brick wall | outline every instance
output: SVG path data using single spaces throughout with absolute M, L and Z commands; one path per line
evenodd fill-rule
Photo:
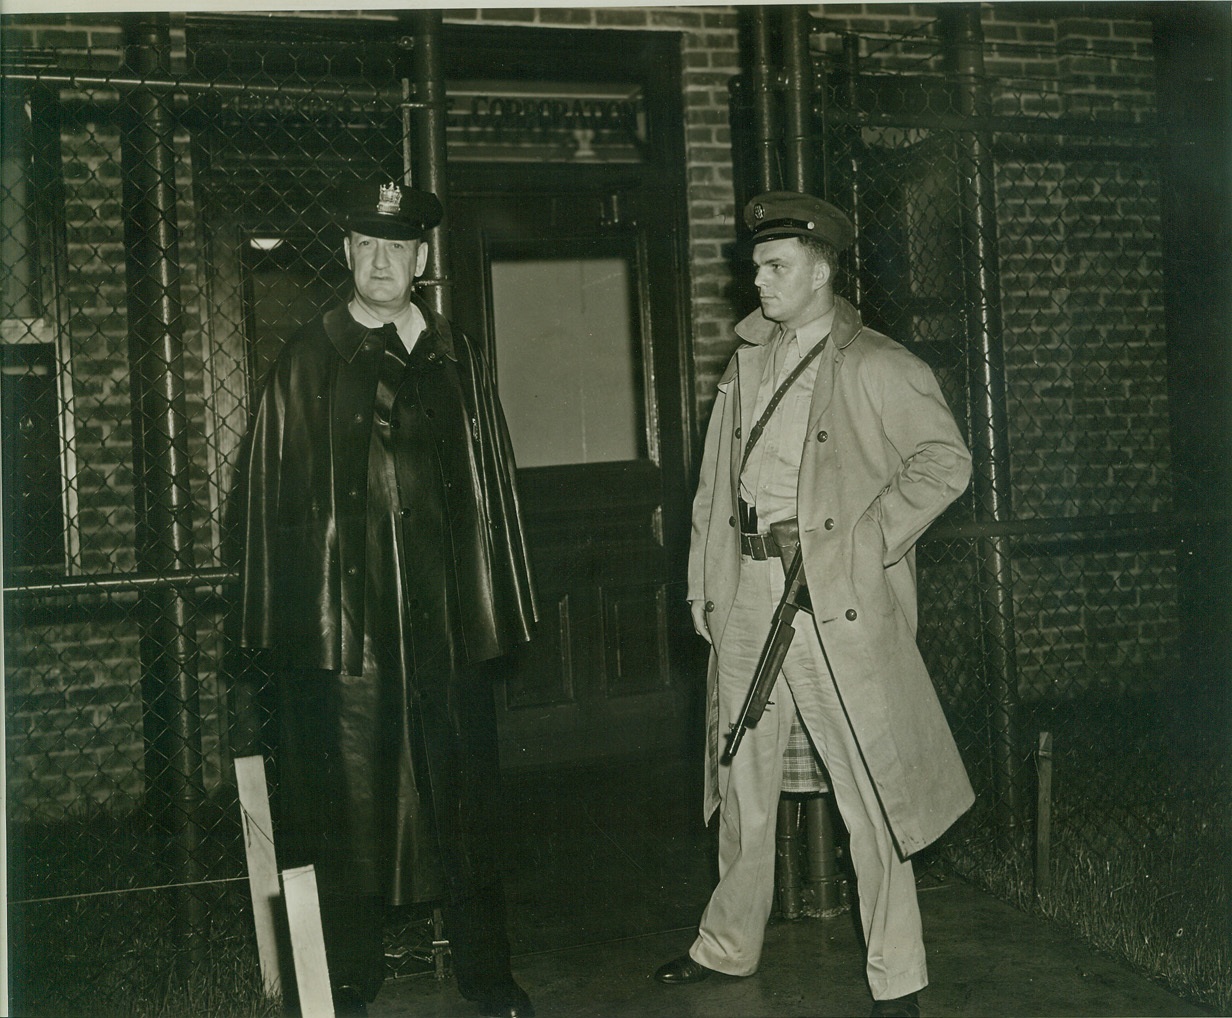
M 1124 139 L 1115 128 L 1151 121 L 1156 111 L 1151 21 L 1118 8 L 1115 17 L 1057 17 L 1057 8 L 1026 4 L 991 4 L 982 9 L 986 67 L 995 114 L 1022 120 L 1066 116 L 1088 127 L 1082 134 L 999 133 L 994 140 L 1000 281 L 1014 516 L 1025 519 L 1167 512 L 1172 504 L 1158 166 L 1150 149 Z M 1169 550 L 1047 553 L 1023 550 L 1014 563 L 1019 694 L 1027 701 L 1141 687 L 1177 673 L 1177 581 L 1175 557 Z M 860 32 L 863 68 L 870 73 L 940 74 L 946 68 L 933 7 L 898 5 L 851 10 L 826 5 L 820 12 L 815 52 L 838 54 L 843 30 Z M 954 652 L 954 627 L 965 624 L 943 593 L 958 564 L 922 566 L 922 644 L 948 649 L 935 660 L 942 673 L 970 674 L 970 657 Z M 907 245 L 922 266 L 915 279 L 928 278 L 932 258 L 955 263 L 962 252 L 939 224 L 916 216 Z M 911 165 L 910 146 L 931 138 L 927 159 L 948 158 L 944 132 L 935 129 L 905 136 L 892 130 L 864 132 L 867 144 L 901 147 L 903 166 Z M 935 363 L 956 412 L 966 405 L 962 374 L 950 370 L 951 358 L 930 335 L 926 356 Z M 940 282 L 916 297 L 946 297 Z M 953 170 L 934 164 L 929 172 L 953 179 Z M 901 335 L 909 346 L 923 337 Z M 962 711 L 965 696 L 949 704 Z M 934 193 L 938 207 L 952 204 Z
M 72 371 L 71 429 L 76 474 L 70 479 L 76 498 L 80 543 L 71 573 L 103 577 L 137 570 L 131 377 L 122 197 L 121 109 L 116 91 L 63 90 L 60 140 L 65 194 L 65 242 L 69 272 L 63 294 L 67 310 L 65 335 Z M 38 622 L 11 624 L 7 637 L 9 801 L 48 819 L 93 805 L 121 811 L 139 800 L 144 786 L 140 670 L 140 610 L 136 600 L 88 596 L 38 611 Z M 206 496 L 212 463 L 205 432 L 200 257 L 189 135 L 181 129 L 174 138 L 181 315 L 188 448 L 199 566 L 218 565 L 218 502 Z M 106 19 L 67 18 L 59 24 L 26 18 L 5 26 L 6 44 L 76 58 L 87 53 L 95 71 L 113 70 L 120 64 L 121 31 Z M 200 676 L 207 756 L 213 757 L 221 736 L 218 662 L 219 618 L 203 618 L 198 634 L 204 648 Z M 206 776 L 211 784 L 217 783 L 219 763 L 212 760 Z
M 1151 164 L 1105 158 L 1081 160 L 1045 153 L 1003 161 L 999 169 L 1000 249 L 1016 509 L 1024 517 L 1160 510 L 1170 506 L 1165 357 L 1160 291 L 1158 187 Z M 95 112 L 84 104 L 62 133 L 68 206 L 70 335 L 74 368 L 82 568 L 103 574 L 134 569 L 131 430 L 118 130 L 102 94 Z M 140 794 L 139 773 L 125 780 L 118 772 L 140 765 L 135 618 L 112 610 L 89 620 L 45 621 L 9 632 L 13 800 L 32 803 L 131 802 Z M 735 216 L 728 89 L 738 64 L 736 8 L 729 7 L 450 10 L 448 22 L 678 32 L 682 49 L 690 286 L 696 405 L 704 423 L 719 373 L 735 345 L 732 324 L 747 308 L 733 306 Z M 1024 559 L 1016 565 L 1023 695 L 1039 696 L 1155 676 L 1170 667 L 1176 596 L 1173 561 L 1143 552 Z M 983 8 L 989 70 L 1005 81 L 995 97 L 998 112 L 1102 116 L 1117 124 L 1149 118 L 1154 108 L 1149 22 L 1125 17 L 1053 19 L 1046 8 L 996 4 Z M 198 230 L 190 138 L 176 135 L 187 383 L 199 565 L 216 563 L 220 460 L 208 433 L 205 327 L 203 246 Z M 932 6 L 870 4 L 815 7 L 815 52 L 838 53 L 845 30 L 866 34 L 862 50 L 867 68 L 914 75 L 943 68 Z M 971 559 L 962 559 L 924 576 L 926 653 L 952 663 L 953 692 L 966 697 L 980 680 L 968 633 L 975 609 L 965 592 L 954 613 L 928 607 L 956 588 L 945 577 L 969 577 Z M 116 67 L 121 38 L 113 18 L 50 17 L 9 19 L 4 44 L 81 55 Z M 221 621 L 212 615 L 200 620 L 209 746 L 221 739 L 222 715 L 218 710 Z M 943 376 L 957 411 L 963 414 L 962 341 L 954 334 Z M 934 327 L 943 333 L 954 316 L 937 315 Z M 211 753 L 209 781 L 217 780 L 220 766 Z M 109 712 L 101 708 L 109 689 L 117 694 Z M 176 32 L 177 60 L 183 60 L 182 33 Z

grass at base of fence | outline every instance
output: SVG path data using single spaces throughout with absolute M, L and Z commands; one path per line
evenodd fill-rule
M 259 1018 L 281 1014 L 281 1002 L 267 997 L 261 979 L 254 933 L 244 887 L 197 888 L 210 919 L 207 928 L 194 935 L 178 918 L 186 898 L 175 891 L 141 892 L 21 904 L 10 910 L 19 939 L 13 944 L 11 982 L 13 1013 L 32 1018 Z
M 270 1018 L 284 1014 L 281 998 L 270 997 L 265 994 L 259 971 L 249 962 L 230 957 L 191 973 L 185 978 L 171 978 L 161 985 L 146 987 L 130 1004 L 126 1004 L 123 1013 L 138 1018 Z
M 1032 834 L 1024 832 L 1008 846 L 991 838 L 957 836 L 939 847 L 938 859 L 999 897 L 1027 911 L 1055 921 L 1102 952 L 1119 959 L 1180 996 L 1225 1015 L 1232 1012 L 1232 951 L 1227 930 L 1232 906 L 1228 868 L 1232 804 L 1229 800 L 1227 767 L 1196 767 L 1168 787 L 1148 786 L 1133 806 L 1132 817 L 1072 788 L 1059 794 L 1052 845 L 1051 889 L 1045 896 L 1035 894 Z

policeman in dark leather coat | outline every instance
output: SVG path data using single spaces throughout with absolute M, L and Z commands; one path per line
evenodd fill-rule
M 301 329 L 283 348 L 265 383 L 251 430 L 239 488 L 244 516 L 242 644 L 272 650 L 280 673 L 276 756 L 282 792 L 277 833 L 280 865 L 316 865 L 330 974 L 339 1006 L 359 1011 L 376 995 L 385 974 L 381 929 L 387 907 L 441 899 L 459 989 L 487 1015 L 533 1015 L 529 999 L 512 978 L 493 828 L 498 777 L 491 662 L 528 639 L 536 617 L 527 550 L 519 515 L 512 450 L 490 371 L 470 341 L 411 292 L 428 254 L 422 237 L 443 218 L 436 196 L 387 182 L 349 190 L 339 213 L 355 287 L 352 298 Z

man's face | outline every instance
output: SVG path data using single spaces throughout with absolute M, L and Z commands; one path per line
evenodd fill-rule
M 352 231 L 343 241 L 348 265 L 352 270 L 356 294 L 365 303 L 376 310 L 399 311 L 409 303 L 409 296 L 414 279 L 423 273 L 426 264 L 427 246 L 416 240 L 395 240 L 372 237 Z
M 823 261 L 814 259 L 794 236 L 758 243 L 753 250 L 753 259 L 756 269 L 755 281 L 764 317 L 793 329 L 812 320 L 827 309 L 822 291 L 830 276 L 829 266 Z

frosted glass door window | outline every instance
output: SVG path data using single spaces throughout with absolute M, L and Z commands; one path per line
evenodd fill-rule
M 640 342 L 632 312 L 631 272 L 627 261 L 619 257 L 491 260 L 494 325 L 500 398 L 507 418 L 519 468 L 632 460 L 646 456 Z

